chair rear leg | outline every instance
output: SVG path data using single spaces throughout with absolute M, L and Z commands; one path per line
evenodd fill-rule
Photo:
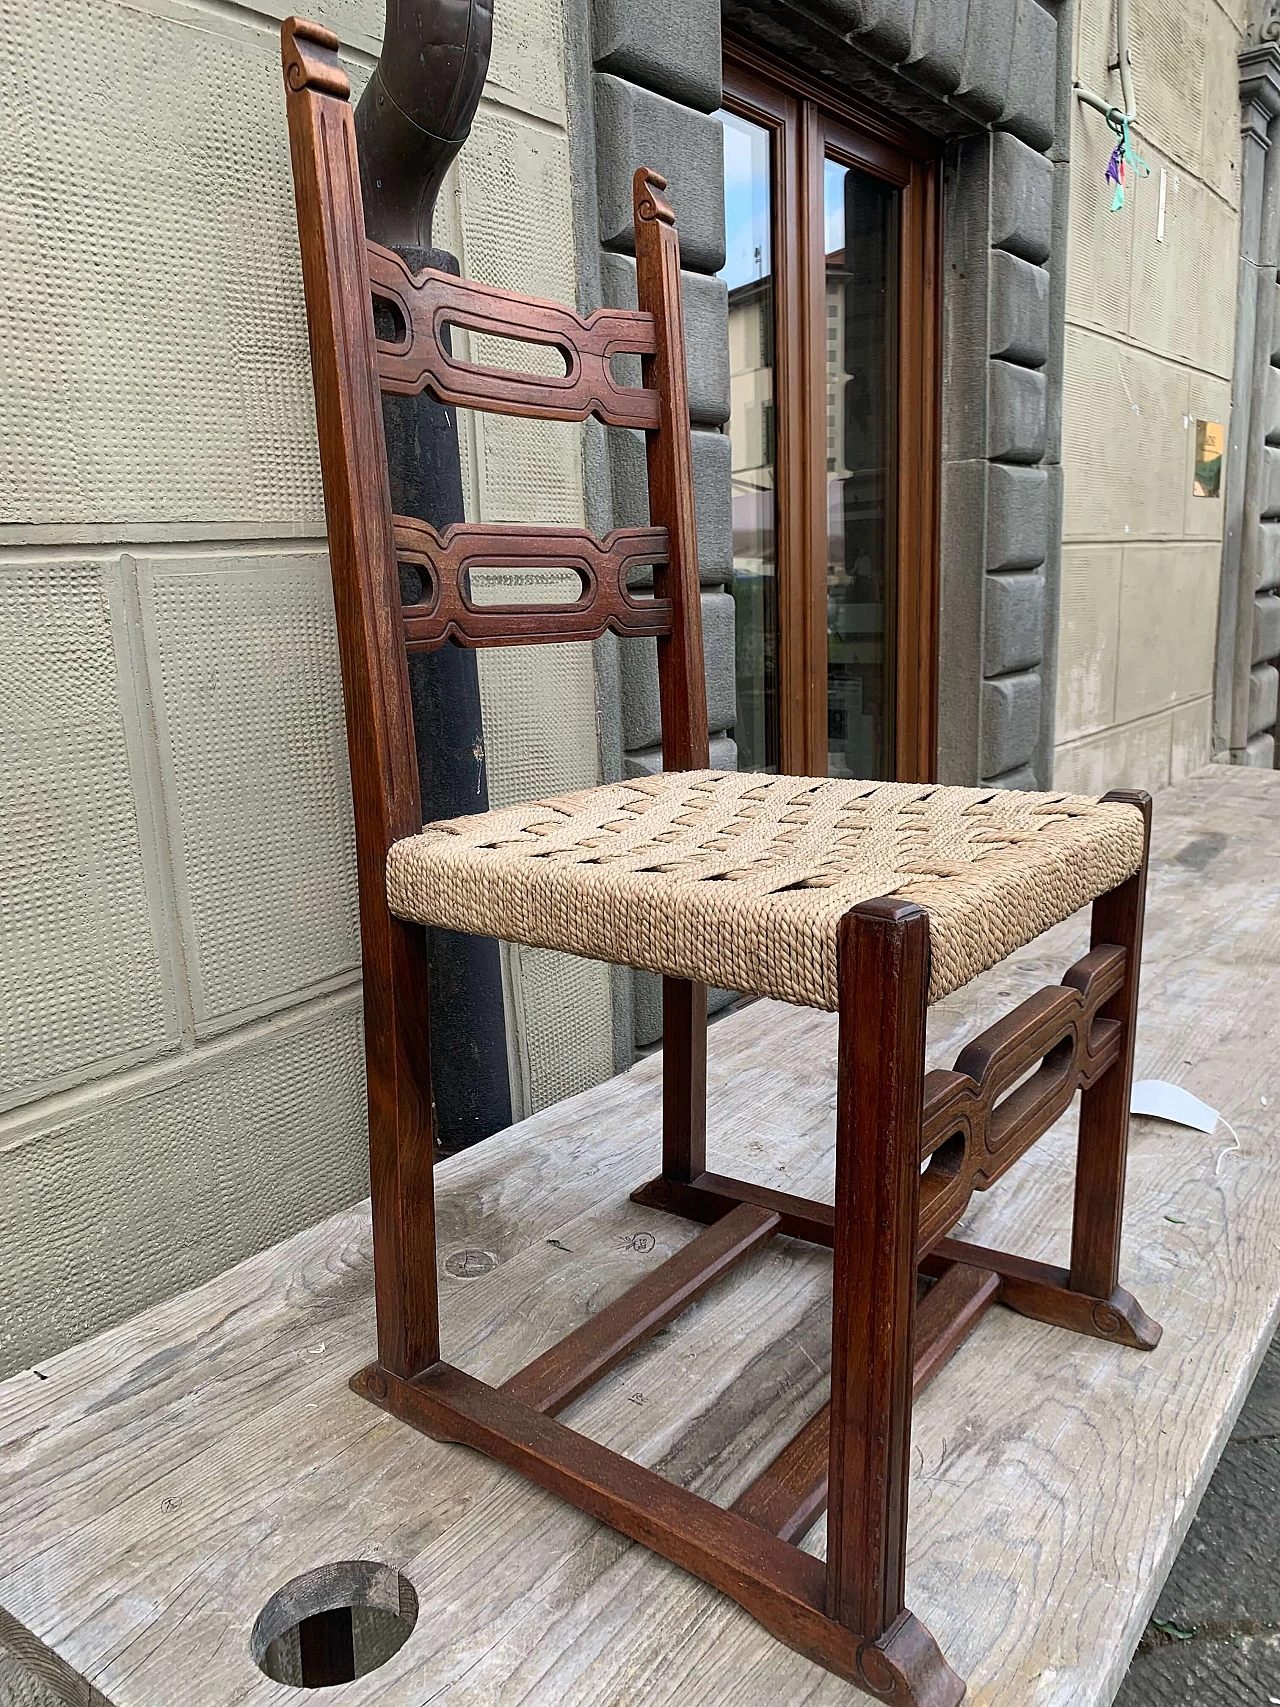
M 926 911 L 912 903 L 883 898 L 861 904 L 841 922 L 839 971 L 841 995 L 837 1107 L 832 1369 L 826 1615 L 863 1637 L 858 1659 L 869 1690 L 915 1707 L 950 1707 L 964 1695 L 964 1683 L 950 1670 L 930 1634 L 905 1607 L 905 1560 L 914 1357 L 914 1331 L 926 1011 L 929 976 L 929 923 Z
M 364 979 L 366 1051 L 376 1307 L 379 1363 L 394 1375 L 411 1378 L 440 1359 L 433 1176 L 434 1138 L 429 1042 L 426 945 L 423 929 L 383 913 L 376 930 L 365 925 Z
M 663 1179 L 685 1185 L 705 1172 L 707 1021 L 707 985 L 665 976 L 663 982 Z
M 1110 1321 L 1107 1310 L 1113 1310 L 1117 1335 L 1122 1332 L 1133 1302 L 1127 1293 L 1117 1293 L 1127 1152 L 1152 800 L 1144 791 L 1110 793 L 1106 798 L 1137 805 L 1143 814 L 1146 833 L 1141 867 L 1129 880 L 1094 901 L 1090 944 L 1115 943 L 1127 950 L 1124 984 L 1101 1011 L 1103 1017 L 1119 1021 L 1125 1029 L 1120 1057 L 1093 1087 L 1082 1092 L 1081 1100 L 1069 1285 L 1072 1290 L 1103 1302 L 1103 1321 Z M 1143 1316 L 1152 1345 L 1160 1331 Z

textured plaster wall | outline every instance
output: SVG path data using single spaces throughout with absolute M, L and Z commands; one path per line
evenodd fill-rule
M 1113 139 L 1100 115 L 1076 105 L 1073 126 L 1065 375 L 1063 557 L 1056 714 L 1055 785 L 1092 792 L 1121 785 L 1160 788 L 1208 761 L 1224 500 L 1192 497 L 1196 418 L 1229 423 L 1240 224 L 1240 121 L 1236 61 L 1245 22 L 1244 0 L 1180 0 L 1176 6 L 1132 0 L 1129 31 L 1140 122 L 1136 141 L 1152 175 L 1129 183 L 1124 210 L 1113 215 L 1103 175 Z M 1105 67 L 1115 51 L 1111 0 L 1078 0 L 1076 54 L 1079 80 L 1101 92 L 1119 88 Z M 1163 241 L 1158 234 L 1162 171 L 1166 182 Z
M 22 1367 L 356 1198 L 367 1189 L 352 815 L 278 50 L 278 6 L 214 0 L 0 0 L 0 171 L 6 214 L 0 238 L 0 936 L 0 1374 Z M 573 302 L 576 290 L 560 0 L 504 0 L 476 133 L 445 189 L 437 231 L 475 277 Z M 590 650 L 583 647 L 486 659 L 483 679 L 493 799 L 597 781 L 599 763 Z M 518 1099 L 537 1107 L 613 1070 L 607 974 L 583 963 L 537 954 L 507 964 Z M 495 519 L 579 520 L 583 512 L 581 431 L 489 418 L 465 420 L 465 469 L 474 512 Z M 357 91 L 378 53 L 383 0 L 311 0 L 308 9 L 339 31 Z

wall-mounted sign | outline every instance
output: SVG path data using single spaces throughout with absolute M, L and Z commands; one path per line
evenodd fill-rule
M 1216 498 L 1220 496 L 1222 464 L 1225 440 L 1225 432 L 1223 424 L 1197 420 L 1193 493 L 1197 497 Z

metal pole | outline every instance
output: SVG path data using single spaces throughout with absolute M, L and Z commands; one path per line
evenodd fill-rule
M 1123 120 L 1135 125 L 1138 117 L 1132 81 L 1128 31 L 1129 19 L 1129 0 L 1116 0 L 1117 64 L 1111 68 L 1120 71 L 1122 105 L 1117 107 L 1078 82 L 1075 86 L 1076 97 L 1084 104 L 1104 114 L 1110 120 Z

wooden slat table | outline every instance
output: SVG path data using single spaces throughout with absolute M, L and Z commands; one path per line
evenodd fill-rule
M 367 1206 L 357 1207 L 0 1387 L 0 1640 L 68 1702 L 130 1707 L 250 1707 L 310 1697 L 267 1680 L 250 1661 L 248 1635 L 259 1608 L 285 1580 L 328 1561 L 367 1558 L 392 1562 L 415 1584 L 422 1608 L 412 1637 L 383 1668 L 324 1697 L 341 1703 L 689 1707 L 816 1707 L 866 1698 L 770 1639 L 744 1612 L 699 1582 L 471 1452 L 418 1436 L 348 1392 L 346 1377 L 371 1355 L 373 1327 Z M 1110 1702 L 1276 1320 L 1280 1283 L 1280 887 L 1280 776 L 1215 767 L 1159 798 L 1137 1074 L 1178 1080 L 1226 1113 L 1242 1144 L 1135 1119 L 1122 1279 L 1166 1329 L 1152 1355 L 1104 1345 L 994 1309 L 921 1398 L 914 1429 L 909 1600 L 970 1686 L 970 1702 L 1020 1707 L 1085 1707 Z M 694 1237 L 695 1226 L 631 1204 L 627 1192 L 655 1170 L 661 1062 L 651 1061 L 442 1165 L 438 1172 L 445 1356 L 488 1381 L 505 1377 Z M 728 1504 L 827 1396 L 830 1253 L 776 1238 L 566 1413 L 575 1426 Z M 759 1003 L 712 1027 L 711 1164 L 809 1195 L 831 1192 L 835 1017 Z M 1073 1167 L 1070 1118 L 971 1210 L 961 1236 L 1058 1262 L 1065 1258 Z M 1067 966 L 1084 940 L 1083 920 L 1071 921 L 931 1014 L 931 1064 L 948 1064 L 967 1035 Z

